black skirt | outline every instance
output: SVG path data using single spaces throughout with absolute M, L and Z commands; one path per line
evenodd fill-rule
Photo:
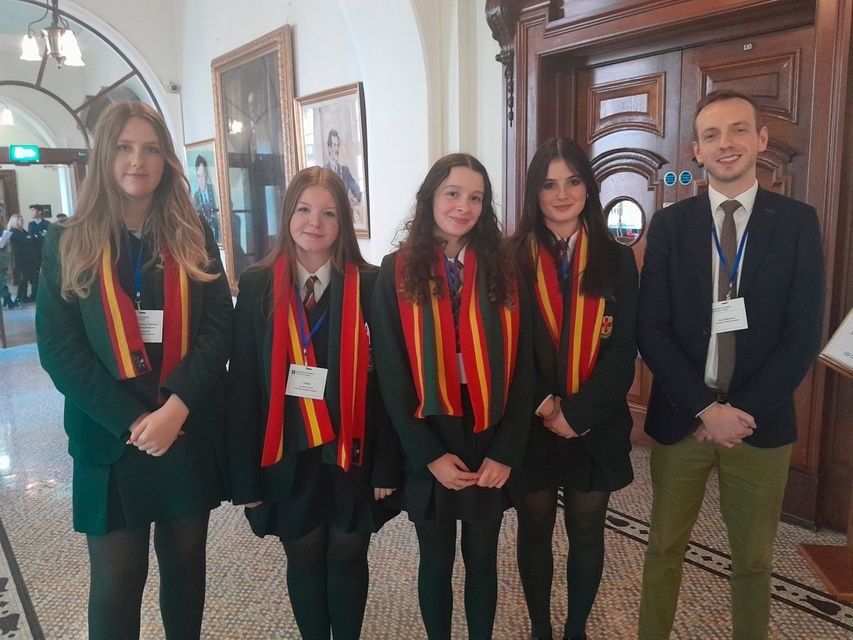
M 322 447 L 316 447 L 287 457 L 265 471 L 263 495 L 271 497 L 258 507 L 244 509 L 253 533 L 259 536 L 274 535 L 285 541 L 297 540 L 321 525 L 332 526 L 345 533 L 374 533 L 400 511 L 387 505 L 387 499 L 378 502 L 374 499 L 368 482 L 354 482 L 354 475 L 366 472 L 354 466 L 346 473 L 340 467 L 322 462 Z
M 131 445 L 127 446 L 123 456 L 113 465 L 90 465 L 74 460 L 73 473 L 73 517 L 75 531 L 97 536 L 117 530 L 147 526 L 154 522 L 201 515 L 209 512 L 227 498 L 226 482 L 212 444 L 204 439 L 193 440 L 193 436 L 189 433 L 178 438 L 166 454 L 158 457 L 150 456 Z
M 569 439 L 562 438 L 543 427 L 541 418 L 534 417 L 530 430 L 529 442 L 525 453 L 524 470 L 524 483 L 526 492 L 562 487 L 582 492 L 605 491 L 611 492 L 623 488 L 633 481 L 633 473 L 630 458 L 630 443 L 627 449 L 610 451 L 604 454 L 597 451 L 593 453 L 590 443 L 586 440 L 591 434 Z

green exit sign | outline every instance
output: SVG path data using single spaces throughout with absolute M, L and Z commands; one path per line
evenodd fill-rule
M 38 146 L 34 145 L 10 145 L 9 149 L 10 161 L 14 163 L 35 163 L 39 162 L 40 156 L 40 150 Z

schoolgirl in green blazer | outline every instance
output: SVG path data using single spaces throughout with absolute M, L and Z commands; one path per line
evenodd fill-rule
M 105 111 L 98 122 L 89 169 L 74 217 L 50 227 L 46 240 L 37 305 L 36 328 L 41 363 L 65 398 L 65 427 L 73 460 L 73 509 L 75 529 L 86 534 L 91 566 L 89 601 L 89 636 L 96 639 L 135 638 L 139 635 L 141 599 L 147 575 L 151 522 L 155 525 L 155 546 L 160 568 L 161 609 L 166 638 L 199 638 L 205 593 L 205 549 L 209 512 L 227 497 L 224 451 L 224 404 L 225 366 L 230 348 L 232 308 L 229 289 L 210 230 L 198 218 L 189 199 L 186 181 L 161 115 L 143 103 L 117 103 Z
M 420 555 L 418 586 L 420 609 L 429 639 L 451 638 L 452 580 L 458 524 L 461 520 L 462 551 L 466 569 L 465 608 L 470 639 L 491 639 L 497 599 L 497 544 L 504 510 L 523 496 L 516 472 L 523 459 L 532 401 L 532 365 L 526 292 L 516 286 L 512 262 L 503 251 L 487 173 L 480 161 L 467 154 L 451 154 L 436 161 L 417 192 L 415 211 L 400 249 L 384 258 L 374 297 L 374 320 L 377 366 L 382 394 L 405 454 L 406 483 L 398 500 L 416 526 Z
M 278 535 L 287 557 L 287 590 L 302 638 L 309 640 L 354 640 L 359 637 L 365 609 L 369 578 L 367 552 L 371 535 L 399 511 L 386 507 L 386 497 L 401 485 L 401 460 L 396 437 L 389 424 L 375 381 L 370 344 L 370 300 L 377 269 L 365 263 L 358 249 L 347 192 L 340 178 L 330 169 L 314 167 L 300 171 L 290 182 L 284 202 L 279 234 L 271 253 L 240 277 L 234 329 L 234 349 L 229 370 L 228 445 L 234 504 L 246 504 L 246 515 L 256 536 Z

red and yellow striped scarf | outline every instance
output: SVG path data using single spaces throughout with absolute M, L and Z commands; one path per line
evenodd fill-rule
M 131 379 L 151 371 L 151 367 L 142 337 L 132 301 L 121 287 L 112 257 L 111 247 L 108 243 L 103 252 L 99 279 L 101 299 L 110 340 L 114 362 L 105 363 L 119 380 Z M 176 366 L 188 353 L 190 336 L 190 296 L 188 275 L 172 256 L 167 247 L 163 247 L 162 254 L 164 269 L 164 293 L 163 358 L 159 380 L 161 387 Z M 166 400 L 159 396 L 160 404 Z
M 512 307 L 491 303 L 488 298 L 488 285 L 485 275 L 478 277 L 477 256 L 469 247 L 465 253 L 459 323 L 460 346 L 474 417 L 474 432 L 481 432 L 499 421 L 504 411 L 514 370 L 518 342 L 519 320 L 518 297 L 515 290 Z M 402 268 L 406 257 L 398 255 L 396 263 L 396 286 L 399 311 L 415 387 L 420 402 L 414 416 L 421 418 L 431 415 L 462 416 L 461 388 L 456 353 L 455 331 L 448 284 L 444 267 L 444 253 L 437 247 L 432 272 L 442 283 L 442 296 L 432 295 L 428 307 L 407 301 L 403 294 Z
M 360 302 L 360 275 L 357 265 L 347 263 L 345 268 L 341 317 L 340 349 L 330 349 L 330 358 L 339 357 L 340 409 L 340 428 L 336 437 L 326 400 L 298 398 L 303 421 L 305 441 L 299 448 L 313 448 L 338 439 L 336 463 L 347 472 L 352 464 L 361 464 L 363 458 L 369 350 L 369 340 Z M 305 314 L 296 307 L 303 303 L 294 292 L 288 258 L 282 254 L 273 267 L 273 295 L 272 338 L 269 383 L 270 398 L 261 465 L 269 466 L 281 460 L 284 453 L 284 423 L 287 374 L 290 364 L 317 366 L 313 345 L 309 342 L 306 352 L 307 359 L 303 357 L 299 324 L 303 322 L 302 335 L 310 335 Z M 330 336 L 330 342 L 336 341 L 337 336 Z
M 572 272 L 571 307 L 569 322 L 566 381 L 565 394 L 573 394 L 578 392 L 582 383 L 589 379 L 597 359 L 598 355 L 605 302 L 604 298 L 590 298 L 583 295 L 580 290 L 581 281 L 588 262 L 589 242 L 584 227 L 580 224 L 575 246 Z M 531 256 L 536 268 L 535 292 L 540 311 L 556 349 L 560 349 L 560 332 L 563 325 L 563 295 L 561 291 L 556 264 L 548 248 L 539 245 L 535 239 L 530 242 Z

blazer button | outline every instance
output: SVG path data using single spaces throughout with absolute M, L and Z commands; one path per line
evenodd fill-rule
M 702 331 L 703 335 L 707 336 L 710 335 L 710 329 L 706 327 L 702 329 Z

